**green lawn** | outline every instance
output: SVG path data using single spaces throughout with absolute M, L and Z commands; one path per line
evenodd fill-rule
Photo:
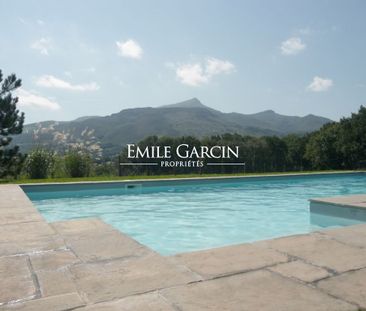
M 221 174 L 191 174 L 169 175 L 147 175 L 120 176 L 96 176 L 92 177 L 72 178 L 58 178 L 36 179 L 0 179 L 0 183 L 12 183 L 19 184 L 34 183 L 75 182 L 100 181 L 111 181 L 115 180 L 120 181 L 127 180 L 150 179 L 188 178 L 211 177 L 219 177 L 252 176 L 274 175 L 295 174 L 308 174 L 331 173 L 338 173 L 361 172 L 366 172 L 364 171 L 360 171 L 330 170 L 325 171 L 308 171 L 286 172 L 257 173 L 253 173 Z

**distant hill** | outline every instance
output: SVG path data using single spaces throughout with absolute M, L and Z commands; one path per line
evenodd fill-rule
M 102 117 L 98 116 L 82 117 L 68 122 L 47 121 L 25 125 L 22 134 L 14 138 L 14 142 L 20 145 L 22 151 L 25 152 L 37 145 L 43 145 L 61 151 L 69 147 L 85 147 L 97 156 L 118 154 L 125 144 L 137 142 L 150 135 L 180 136 L 191 135 L 199 137 L 217 134 L 230 133 L 235 133 L 259 136 L 268 135 L 277 135 L 281 136 L 291 133 L 301 134 L 319 129 L 322 125 L 332 120 L 314 115 L 308 115 L 304 117 L 281 115 L 269 110 L 253 114 L 224 113 L 203 105 L 198 99 L 194 98 L 180 103 L 153 108 L 149 107 L 143 108 L 126 109 L 114 114 Z
M 97 117 L 99 116 L 82 116 L 84 117 L 80 117 L 72 121 L 76 122 L 79 122 L 84 121 L 88 119 Z
M 197 98 L 193 98 L 182 102 L 177 103 L 168 105 L 164 105 L 157 108 L 198 108 L 213 109 L 206 106 L 200 102 Z

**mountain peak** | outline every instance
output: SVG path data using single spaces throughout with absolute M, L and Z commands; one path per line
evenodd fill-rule
M 188 100 L 173 104 L 160 106 L 159 108 L 208 108 L 208 107 L 202 104 L 198 99 L 194 97 L 194 98 Z
M 273 110 L 269 109 L 267 110 L 261 111 L 257 113 L 250 114 L 251 116 L 263 118 L 263 117 L 266 118 L 273 118 L 280 115 L 278 114 Z
M 274 110 L 268 109 L 270 110 L 265 110 L 258 113 L 256 114 L 263 114 L 264 115 L 265 114 L 270 115 L 277 114 Z

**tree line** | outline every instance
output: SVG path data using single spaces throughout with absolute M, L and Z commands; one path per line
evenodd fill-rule
M 215 135 L 201 139 L 194 137 L 164 137 L 150 136 L 136 144 L 142 149 L 148 146 L 162 146 L 169 145 L 174 149 L 179 145 L 184 143 L 199 148 L 201 145 L 211 147 L 216 145 L 239 146 L 239 158 L 231 159 L 231 162 L 245 162 L 245 167 L 239 166 L 206 166 L 199 168 L 189 168 L 185 167 L 169 168 L 154 166 L 123 166 L 120 171 L 124 175 L 164 174 L 199 173 L 233 173 L 248 172 L 252 173 L 323 170 L 352 170 L 366 168 L 366 108 L 361 106 L 358 113 L 353 113 L 349 118 L 343 118 L 338 122 L 333 122 L 326 124 L 317 131 L 303 135 L 291 134 L 283 137 L 273 136 L 266 136 L 258 137 L 236 134 Z M 120 162 L 128 162 L 127 151 L 125 147 L 120 157 Z M 173 154 L 171 161 L 177 161 L 181 160 Z M 209 160 L 203 159 L 204 163 Z M 200 160 L 195 158 L 192 160 Z

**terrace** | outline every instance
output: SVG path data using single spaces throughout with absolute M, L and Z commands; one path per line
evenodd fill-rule
M 320 310 L 358 310 L 366 308 L 366 224 L 358 225 L 263 241 L 170 256 L 162 256 L 98 219 L 84 219 L 47 223 L 18 185 L 0 185 L 0 291 L 0 310 L 21 310 L 54 311 L 71 310 L 162 310 L 166 311 L 189 310 Z M 366 195 L 313 200 L 314 208 L 349 207 L 360 209 L 366 208 Z

